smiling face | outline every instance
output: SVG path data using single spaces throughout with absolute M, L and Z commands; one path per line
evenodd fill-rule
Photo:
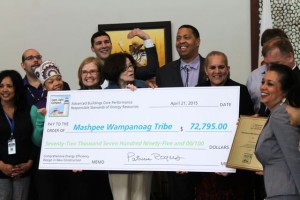
M 280 81 L 280 77 L 278 73 L 274 71 L 267 71 L 263 79 L 260 87 L 261 95 L 261 102 L 263 103 L 271 110 L 278 104 L 281 102 L 286 95 L 282 90 L 281 87 Z
M 176 38 L 176 48 L 179 55 L 181 59 L 188 63 L 198 56 L 198 51 L 200 44 L 200 38 L 196 38 L 193 33 L 191 29 L 187 28 L 182 28 L 178 30 Z
M 61 76 L 59 75 L 55 75 L 51 77 L 46 80 L 44 84 L 44 89 L 48 91 L 58 91 L 63 90 L 63 81 Z
M 225 59 L 222 55 L 212 55 L 208 57 L 207 58 L 207 65 L 205 68 L 205 72 L 209 79 L 212 86 L 219 86 L 224 85 L 227 79 L 229 74 L 230 68 L 231 67 L 227 66 Z
M 14 101 L 15 93 L 15 89 L 11 78 L 10 77 L 6 77 L 1 81 L 0 86 L 0 96 L 1 102 L 10 102 L 10 103 Z
M 126 62 L 125 71 L 123 71 L 120 75 L 120 82 L 127 84 L 130 82 L 134 81 L 134 67 L 130 60 L 127 58 L 126 57 Z
M 96 37 L 94 40 L 93 46 L 91 48 L 92 50 L 97 56 L 99 58 L 102 60 L 106 60 L 107 58 L 111 53 L 112 48 L 112 44 L 108 36 L 104 35 L 102 36 Z
M 288 105 L 286 109 L 289 115 L 290 119 L 290 121 L 291 125 L 298 126 L 300 125 L 300 108 L 293 107 L 289 105 Z
M 82 67 L 81 76 L 82 83 L 85 87 L 90 89 L 94 88 L 98 88 L 99 86 L 100 77 L 100 72 L 98 70 L 97 65 L 93 62 L 89 62 L 91 63 L 86 64 Z

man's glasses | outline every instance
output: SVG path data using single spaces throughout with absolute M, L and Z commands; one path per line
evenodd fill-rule
M 100 71 L 97 70 L 85 71 L 86 70 L 82 71 L 82 75 L 87 76 L 89 74 L 94 75 L 92 76 L 98 75 L 96 74 Z
M 29 61 L 34 60 L 35 57 L 37 60 L 41 60 L 42 58 L 42 56 L 41 55 L 31 56 L 33 55 L 29 56 L 23 59 Z

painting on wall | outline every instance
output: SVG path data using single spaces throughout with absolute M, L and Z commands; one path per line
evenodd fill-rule
M 98 30 L 103 30 L 108 33 L 111 39 L 112 43 L 112 53 L 121 52 L 125 52 L 130 53 L 134 57 L 140 67 L 147 65 L 147 59 L 145 51 L 145 48 L 143 44 L 143 40 L 137 37 L 131 38 L 133 39 L 128 39 L 127 36 L 130 31 L 135 28 L 139 28 L 146 32 L 151 38 L 156 48 L 158 56 L 159 61 L 159 65 L 162 66 L 167 63 L 172 61 L 172 56 L 171 33 L 171 21 L 161 21 L 157 22 L 146 22 L 132 23 L 110 24 L 98 24 Z

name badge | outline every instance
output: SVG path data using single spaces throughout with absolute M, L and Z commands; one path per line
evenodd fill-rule
M 16 154 L 16 146 L 15 139 L 11 139 L 9 140 L 8 141 L 8 153 L 9 155 Z

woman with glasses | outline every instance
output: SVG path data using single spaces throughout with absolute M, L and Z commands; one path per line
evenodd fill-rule
M 221 200 L 231 200 L 236 199 L 251 200 L 253 199 L 252 182 L 253 172 L 246 171 L 242 170 L 237 170 L 237 172 L 233 174 L 223 173 L 215 174 L 217 173 L 205 173 L 199 183 L 197 189 L 197 200 L 204 200 L 208 199 Z M 239 115 L 253 115 L 254 113 L 253 103 L 252 102 L 246 86 L 241 84 L 234 81 L 229 77 L 230 73 L 230 68 L 228 65 L 228 60 L 226 55 L 222 52 L 216 51 L 211 51 L 207 56 L 205 60 L 204 66 L 204 70 L 207 76 L 207 80 L 198 86 L 210 86 L 214 87 L 223 86 L 240 86 L 240 94 Z
M 116 171 L 109 171 L 109 181 L 113 196 L 114 200 L 150 200 L 151 184 L 152 176 L 152 172 L 138 172 Z M 135 79 L 135 70 L 136 64 L 134 58 L 130 54 L 124 53 L 116 53 L 110 55 L 105 62 L 103 69 L 103 75 L 105 79 L 109 81 L 109 86 L 105 89 L 123 89 L 128 88 L 132 90 L 139 88 L 146 88 L 149 86 L 143 81 Z
M 102 89 L 101 86 L 102 82 L 103 84 L 103 79 L 101 73 L 101 69 L 102 65 L 100 60 L 94 57 L 87 57 L 87 58 L 83 60 L 79 67 L 78 72 L 78 76 L 80 88 L 81 90 L 88 89 Z
M 102 200 L 112 200 L 112 196 L 109 184 L 107 171 L 81 170 L 73 170 L 68 173 L 68 199 L 77 200 L 104 199 Z M 78 78 L 80 87 L 80 91 L 81 90 L 102 89 L 101 84 L 103 83 L 102 72 L 102 65 L 101 61 L 97 58 L 93 57 L 86 57 L 81 63 L 78 69 Z
M 147 88 L 148 86 L 145 82 L 141 80 L 135 79 L 135 73 L 136 63 L 134 59 L 130 54 L 124 53 L 115 53 L 109 57 L 109 62 L 106 61 L 103 67 L 103 75 L 104 79 L 108 80 L 109 84 L 107 88 L 105 89 L 119 89 L 128 88 L 133 86 L 136 88 Z

